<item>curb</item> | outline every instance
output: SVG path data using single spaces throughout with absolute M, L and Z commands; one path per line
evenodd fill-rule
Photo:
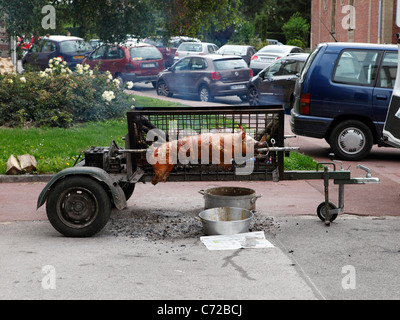
M 0 183 L 23 183 L 42 182 L 49 182 L 54 175 L 53 174 L 35 175 L 25 174 L 27 175 L 0 175 Z

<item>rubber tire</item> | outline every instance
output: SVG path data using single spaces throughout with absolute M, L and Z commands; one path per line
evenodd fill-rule
M 205 102 L 209 102 L 213 101 L 213 97 L 209 89 L 206 85 L 201 85 L 199 88 L 198 93 L 198 97 L 200 101 Z
M 258 91 L 257 90 L 255 87 L 251 87 L 248 91 L 248 92 L 247 96 L 248 100 L 250 106 L 258 106 L 260 104 Z
M 321 202 L 317 208 L 317 214 L 320 220 L 324 222 L 325 222 L 325 202 Z M 338 217 L 338 214 L 333 214 L 330 219 L 329 221 L 332 222 Z M 329 202 L 329 208 L 332 209 L 337 209 L 336 205 L 332 204 L 334 203 Z
M 360 121 L 356 120 L 347 120 L 337 124 L 332 131 L 329 139 L 331 148 L 336 157 L 343 160 L 356 161 L 360 160 L 366 157 L 369 153 L 372 147 L 373 143 L 373 135 L 370 129 L 367 125 Z M 354 130 L 359 131 L 360 134 L 364 136 L 364 144 L 361 149 L 357 152 L 348 152 L 343 149 L 338 141 L 340 136 L 347 130 Z
M 109 220 L 111 213 L 111 201 L 110 196 L 103 186 L 97 181 L 89 177 L 81 176 L 67 176 L 51 187 L 46 204 L 46 210 L 49 221 L 56 230 L 65 236 L 70 237 L 90 237 L 102 230 Z M 75 205 L 75 210 L 92 207 L 94 212 L 88 214 L 91 216 L 83 223 L 78 220 L 74 220 L 67 214 L 72 213 L 64 208 Z M 77 209 L 77 202 L 79 206 Z
M 160 80 L 162 81 L 157 82 L 156 89 L 157 95 L 168 97 L 172 97 L 173 94 L 170 91 L 168 85 L 164 82 L 166 81 Z

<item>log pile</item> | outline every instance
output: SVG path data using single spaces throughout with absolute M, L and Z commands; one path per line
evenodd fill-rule
M 26 155 L 18 156 L 17 158 L 13 155 L 10 156 L 7 162 L 7 167 L 6 174 L 9 175 L 14 175 L 18 174 L 22 172 L 31 173 L 36 170 L 37 166 L 37 162 L 34 156 L 33 156 L 29 154 L 24 154 Z
M 11 58 L 1 58 L 0 56 L 0 74 L 12 73 L 14 72 L 14 68 L 13 64 L 11 60 Z

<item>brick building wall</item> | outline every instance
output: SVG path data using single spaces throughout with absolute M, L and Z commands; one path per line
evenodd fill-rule
M 317 43 L 335 41 L 329 32 L 332 32 L 337 41 L 350 42 L 383 43 L 397 43 L 395 36 L 395 32 L 400 32 L 400 28 L 396 24 L 396 9 L 398 0 L 312 0 L 311 44 L 311 48 L 314 48 Z M 350 12 L 346 9 L 350 7 Z
M 10 57 L 10 51 L 9 36 L 2 25 L 0 25 L 0 57 Z

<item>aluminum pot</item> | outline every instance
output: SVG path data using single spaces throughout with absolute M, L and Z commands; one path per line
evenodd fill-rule
M 256 192 L 252 189 L 239 187 L 216 187 L 205 190 L 200 190 L 199 193 L 203 195 L 205 200 L 205 209 L 220 207 L 232 207 L 243 208 L 249 210 L 255 210 L 255 204 L 257 199 L 262 195 L 256 196 Z
M 241 233 L 248 232 L 250 227 L 250 223 L 254 216 L 253 212 L 242 208 L 228 207 L 221 207 L 217 208 L 213 208 L 205 210 L 199 213 L 199 217 L 203 224 L 205 235 L 225 235 Z

